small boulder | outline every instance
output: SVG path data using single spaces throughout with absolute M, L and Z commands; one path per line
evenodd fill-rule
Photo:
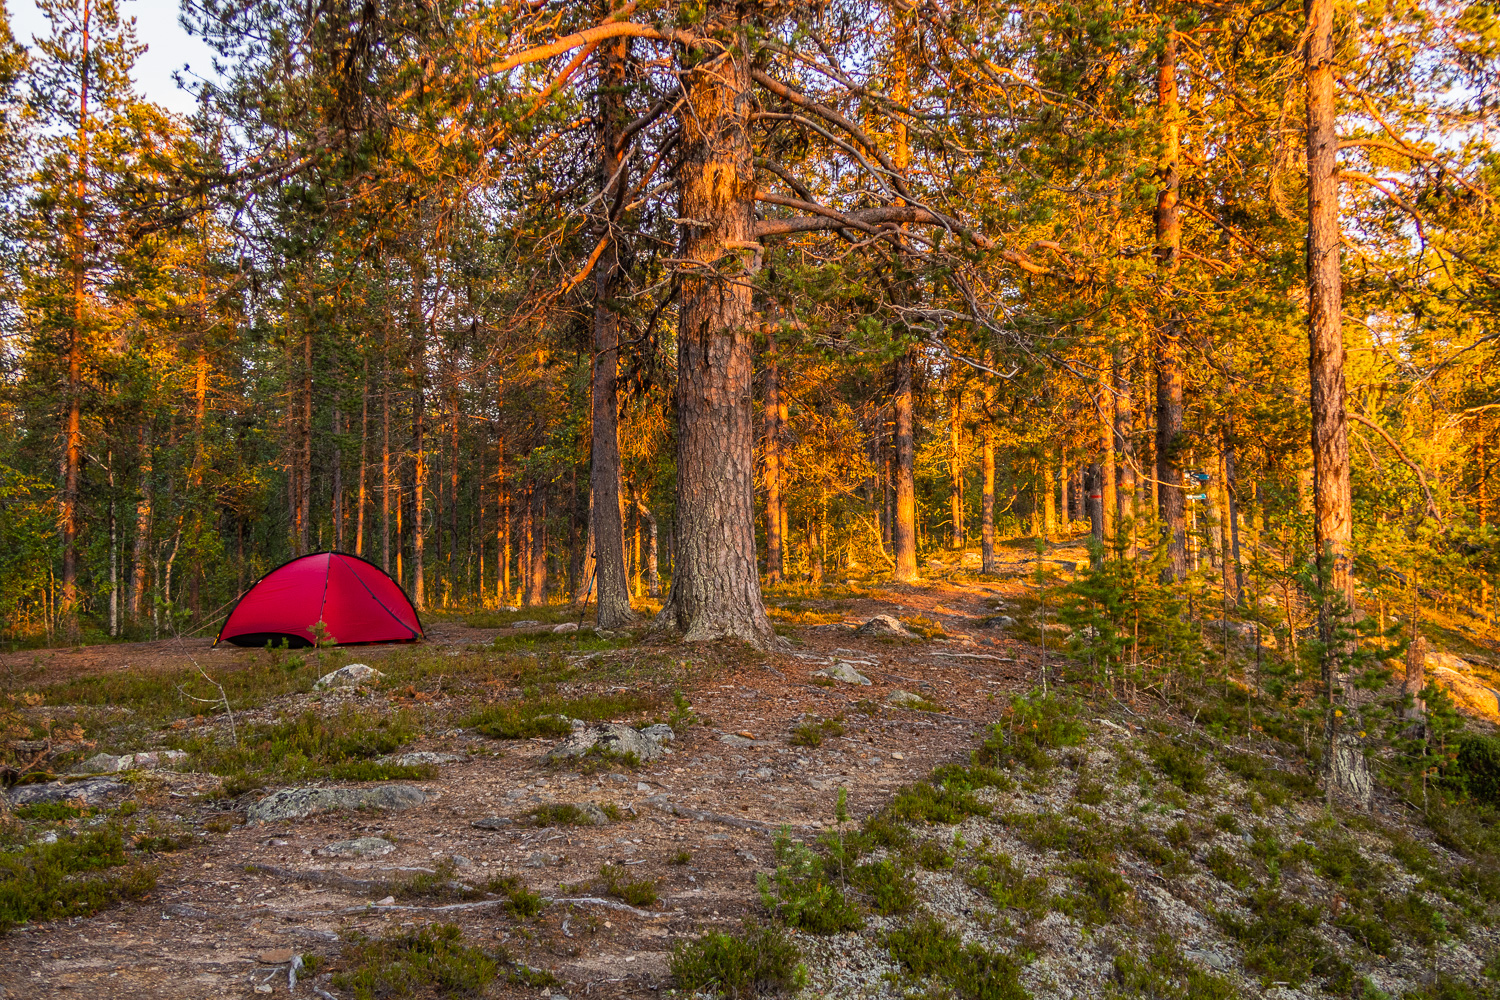
M 898 689 L 889 693 L 885 699 L 886 704 L 897 707 L 909 707 L 927 704 L 927 700 L 920 695 L 904 690 Z
M 511 818 L 494 816 L 484 818 L 471 822 L 471 827 L 483 830 L 501 830 L 514 826 L 514 822 Z
M 560 634 L 574 632 L 578 631 L 579 627 L 576 622 L 565 622 L 552 627 L 551 632 L 555 634 Z
M 907 629 L 894 617 L 887 615 L 877 615 L 858 627 L 855 631 L 857 635 L 880 637 L 917 638 L 914 634 Z
M 557 855 L 542 851 L 534 851 L 529 855 L 527 859 L 523 864 L 527 867 L 543 868 L 556 863 L 559 859 Z
M 376 759 L 378 763 L 409 767 L 428 765 L 439 765 L 453 763 L 464 762 L 469 759 L 467 755 L 461 754 L 426 751 L 414 751 L 398 755 L 390 755 Z
M 321 677 L 314 685 L 314 690 L 325 690 L 336 687 L 374 685 L 385 675 L 367 664 L 355 663 L 340 668 Z
M 1009 616 L 1002 614 L 988 616 L 981 620 L 980 627 L 992 629 L 1006 629 L 1016 624 L 1016 620 Z
M 261 799 L 247 810 L 247 822 L 263 823 L 302 819 L 317 813 L 343 809 L 379 808 L 384 809 L 405 809 L 425 802 L 428 796 L 421 789 L 406 785 L 393 784 L 369 788 L 305 788 L 283 789 Z
M 187 760 L 188 754 L 178 750 L 163 750 L 116 756 L 102 753 L 97 754 L 72 768 L 71 773 L 84 774 L 113 773 L 130 770 L 150 770 Z
M 501 610 L 505 612 L 512 613 L 517 612 L 520 610 L 519 606 L 504 606 Z
M 866 677 L 848 663 L 839 662 L 831 666 L 813 672 L 812 676 L 826 678 L 840 682 L 867 686 L 872 684 L 870 679 Z
M 521 620 L 513 623 L 511 627 L 516 628 L 527 628 L 539 626 L 543 623 L 533 620 Z
M 663 755 L 662 743 L 627 726 L 611 723 L 601 723 L 590 728 L 578 730 L 564 739 L 544 756 L 543 761 L 550 763 L 557 763 L 579 758 L 592 752 L 607 756 L 633 754 L 638 761 L 645 762 L 654 760 Z
M 665 724 L 658 723 L 644 728 L 639 731 L 641 735 L 659 742 L 670 741 L 675 739 L 675 733 L 671 727 Z
M 30 805 L 55 802 L 76 803 L 88 806 L 101 805 L 113 797 L 124 795 L 130 791 L 130 785 L 107 777 L 92 777 L 74 781 L 31 784 L 15 788 L 8 794 L 11 806 Z
M 394 844 L 384 839 L 376 837 L 360 837 L 353 839 L 330 843 L 317 850 L 315 853 L 324 856 L 380 857 L 393 852 L 396 848 Z

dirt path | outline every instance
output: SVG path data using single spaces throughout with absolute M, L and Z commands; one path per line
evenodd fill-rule
M 471 940 L 501 944 L 527 966 L 549 969 L 562 983 L 551 995 L 619 997 L 665 986 L 672 942 L 706 927 L 736 926 L 756 904 L 755 874 L 773 870 L 771 837 L 782 825 L 805 837 L 832 826 L 839 787 L 845 788 L 855 818 L 884 805 L 896 789 L 942 763 L 966 759 L 1008 692 L 1030 685 L 1037 671 L 1036 650 L 975 625 L 1023 588 L 1030 562 L 1012 553 L 1013 565 L 1000 582 L 950 583 L 868 592 L 834 603 L 850 624 L 878 614 L 918 615 L 941 623 L 949 638 L 923 642 L 874 640 L 837 625 L 797 628 L 794 648 L 731 673 L 709 670 L 683 689 L 698 716 L 713 722 L 681 731 L 667 756 L 638 771 L 580 775 L 545 767 L 539 760 L 554 740 L 500 741 L 453 729 L 404 748 L 463 755 L 420 786 L 428 801 L 404 812 L 321 814 L 291 823 L 238 825 L 161 859 L 159 885 L 144 903 L 116 907 L 91 918 L 22 928 L 5 938 L 4 995 L 193 998 L 287 995 L 287 955 L 307 953 L 331 958 L 353 930 L 376 936 L 408 924 L 455 922 Z M 198 658 L 223 671 L 260 654 L 252 651 L 210 652 L 204 639 L 8 655 L 0 666 L 38 686 L 105 670 L 170 670 Z M 534 920 L 517 919 L 497 900 L 379 904 L 366 884 L 408 877 L 447 862 L 466 883 L 511 874 L 551 901 Z M 211 830 L 215 806 L 193 799 L 205 776 L 174 774 L 156 791 L 137 793 L 145 808 Z M 534 828 L 505 822 L 547 803 L 612 803 L 623 818 L 604 826 Z M 661 902 L 633 908 L 603 894 L 597 879 L 602 865 L 619 865 L 632 880 L 654 880 Z M 462 657 L 505 630 L 478 630 L 447 622 L 433 626 L 429 640 Z M 845 732 L 814 747 L 790 745 L 788 737 L 805 716 L 843 717 Z M 379 858 L 325 857 L 325 846 L 359 837 L 382 837 L 396 847 Z M 817 686 L 811 673 L 841 661 L 852 665 L 873 683 Z M 943 707 L 941 713 L 875 706 L 902 690 Z M 539 988 L 512 983 L 493 988 L 496 996 L 538 996 Z M 265 789 L 237 802 L 237 821 Z M 295 995 L 312 996 L 306 974 Z

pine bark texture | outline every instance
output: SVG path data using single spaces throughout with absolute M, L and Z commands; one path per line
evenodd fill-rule
M 781 583 L 783 572 L 783 517 L 781 489 L 781 439 L 780 418 L 781 408 L 776 336 L 773 331 L 768 330 L 764 369 L 764 471 L 766 491 L 766 514 L 765 521 L 767 541 L 766 569 L 768 582 L 773 585 Z
M 777 641 L 762 604 L 754 524 L 754 484 L 752 316 L 751 291 L 755 174 L 749 127 L 752 81 L 745 26 L 721 9 L 715 15 L 734 37 L 724 54 L 688 67 L 682 76 L 685 102 L 678 177 L 682 223 L 680 294 L 677 403 L 678 421 L 678 470 L 673 579 L 659 623 L 680 632 L 688 642 L 733 638 L 766 648 Z
M 1183 427 L 1183 380 L 1180 335 L 1172 286 L 1180 257 L 1181 229 L 1179 202 L 1179 106 L 1176 77 L 1176 36 L 1170 32 L 1157 64 L 1157 109 L 1161 120 L 1162 162 L 1159 170 L 1161 183 L 1155 213 L 1156 258 L 1162 278 L 1164 319 L 1157 333 L 1155 348 L 1156 374 L 1156 474 L 1161 525 L 1167 552 L 1164 576 L 1179 581 L 1188 576 L 1185 495 L 1178 455 L 1179 440 Z
M 597 620 L 600 627 L 615 628 L 632 620 L 621 517 L 622 507 L 618 415 L 619 316 L 613 304 L 622 275 L 621 254 L 614 229 L 628 188 L 615 142 L 626 115 L 624 86 L 629 40 L 621 37 L 600 45 L 599 146 L 598 181 L 608 230 L 603 237 L 607 241 L 595 268 L 595 305 L 593 321 L 592 410 L 589 521 L 597 602 Z M 589 582 L 583 578 L 580 589 L 586 591 Z

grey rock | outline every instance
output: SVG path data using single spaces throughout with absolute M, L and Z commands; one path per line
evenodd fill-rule
M 625 775 L 621 773 L 610 773 L 605 776 L 607 780 L 611 781 L 618 784 L 628 784 L 630 779 Z
M 544 851 L 533 851 L 523 863 L 526 867 L 533 867 L 540 868 L 555 864 L 558 860 L 558 856 Z
M 450 857 L 456 868 L 468 868 L 473 866 L 473 860 L 464 856 L 455 854 Z
M 135 769 L 148 770 L 184 761 L 189 757 L 185 752 L 177 750 L 143 752 L 119 756 L 102 753 L 95 755 L 72 768 L 70 773 L 83 774 L 113 773 Z
M 581 757 L 597 747 L 600 753 L 620 755 L 632 754 L 641 762 L 652 761 L 664 755 L 661 743 L 627 726 L 611 723 L 602 723 L 589 728 L 578 730 L 564 739 L 544 756 L 544 761 L 551 763 L 561 762 Z
M 513 825 L 513 821 L 508 817 L 488 817 L 471 822 L 472 827 L 483 830 L 503 830 Z
M 383 673 L 366 664 L 356 663 L 344 666 L 319 678 L 313 687 L 317 690 L 324 690 L 335 687 L 366 685 L 373 685 L 383 678 Z
M 543 623 L 533 620 L 521 620 L 513 623 L 511 627 L 516 628 L 526 628 L 539 626 Z
M 501 610 L 505 612 L 512 613 L 517 612 L 521 609 L 517 606 L 504 606 Z
M 326 856 L 383 856 L 393 852 L 396 848 L 394 844 L 384 839 L 376 837 L 362 837 L 354 839 L 329 843 L 314 853 Z
M 914 634 L 908 630 L 894 617 L 887 615 L 877 615 L 855 629 L 855 634 L 866 636 L 885 636 L 905 638 L 915 638 Z
M 922 703 L 926 701 L 922 696 L 905 690 L 898 689 L 889 693 L 885 699 L 887 704 L 899 707 L 905 707 Z
M 1016 620 L 1008 615 L 1000 614 L 985 617 L 980 623 L 981 627 L 993 629 L 1003 629 L 1008 628 L 1016 624 Z
M 552 633 L 557 634 L 569 633 L 578 631 L 579 627 L 577 623 L 573 622 L 565 622 L 554 626 L 551 630 Z
M 393 784 L 369 788 L 305 788 L 283 789 L 263 798 L 247 810 L 247 822 L 272 822 L 301 819 L 317 813 L 342 809 L 378 808 L 385 809 L 403 809 L 418 805 L 427 800 L 427 795 L 421 789 L 406 785 Z
M 107 777 L 91 777 L 75 781 L 25 785 L 13 789 L 9 794 L 9 800 L 12 806 L 57 802 L 75 802 L 90 806 L 100 805 L 112 798 L 130 792 L 130 785 Z
M 36 843 L 47 844 L 52 844 L 58 842 L 58 832 L 55 830 L 47 830 L 34 839 Z
M 211 915 L 208 911 L 183 903 L 172 903 L 164 907 L 164 916 L 192 919 L 206 919 Z
M 1182 954 L 1190 960 L 1219 971 L 1226 971 L 1230 969 L 1232 964 L 1228 958 L 1218 952 L 1195 949 L 1185 949 Z
M 872 682 L 852 666 L 844 662 L 839 662 L 832 666 L 813 672 L 812 676 L 828 678 L 839 682 L 869 686 Z
M 644 728 L 638 731 L 644 736 L 657 741 L 669 741 L 675 739 L 675 732 L 669 725 L 659 723 Z
M 400 766 L 440 765 L 452 763 L 465 762 L 469 759 L 467 755 L 461 754 L 426 751 L 414 751 L 398 755 L 389 755 L 378 759 L 378 763 L 394 764 Z

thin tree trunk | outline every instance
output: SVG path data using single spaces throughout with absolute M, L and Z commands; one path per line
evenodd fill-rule
M 594 562 L 593 572 L 579 575 L 597 577 L 597 619 L 600 627 L 615 628 L 633 619 L 624 550 L 618 416 L 619 318 L 614 302 L 623 273 L 617 226 L 624 209 L 624 197 L 629 187 L 618 138 L 629 117 L 625 104 L 630 41 L 623 37 L 603 42 L 596 51 L 599 62 L 597 183 L 605 219 L 602 237 L 607 241 L 595 267 L 592 378 L 592 417 L 589 513 L 589 533 Z M 579 590 L 586 590 L 589 582 L 580 580 Z
M 382 435 L 381 538 L 382 568 L 388 575 L 391 569 L 391 472 L 390 432 L 391 428 L 391 400 L 389 382 L 389 369 L 387 364 L 384 369 L 382 392 Z
M 1161 181 L 1155 212 L 1156 257 L 1161 278 L 1164 320 L 1156 335 L 1156 474 L 1162 531 L 1167 549 L 1164 577 L 1180 581 L 1187 577 L 1187 551 L 1185 499 L 1178 452 L 1183 423 L 1183 381 L 1179 322 L 1176 315 L 1173 284 L 1180 256 L 1181 230 L 1179 203 L 1179 106 L 1176 76 L 1177 45 L 1175 32 L 1168 30 L 1165 46 L 1158 60 L 1157 105 L 1160 118 L 1163 161 L 1159 169 Z
M 341 436 L 343 431 L 342 422 L 342 414 L 339 408 L 335 407 L 332 412 L 332 431 L 333 451 L 331 475 L 332 480 L 331 489 L 331 514 L 333 522 L 333 548 L 338 551 L 344 551 L 344 514 L 342 468 L 342 453 Z
M 364 557 L 365 516 L 367 504 L 368 432 L 369 387 L 368 382 L 369 368 L 368 357 L 364 362 L 364 372 L 362 380 L 362 393 L 360 435 L 360 460 L 357 501 L 355 552 L 356 556 Z
M 897 361 L 894 405 L 895 417 L 895 523 L 893 537 L 896 582 L 913 583 L 918 580 L 916 529 L 916 510 L 914 472 L 913 379 L 914 352 L 906 351 Z
M 770 585 L 780 584 L 783 574 L 783 546 L 782 525 L 784 517 L 781 490 L 781 408 L 776 334 L 767 326 L 767 345 L 765 353 L 764 383 L 764 459 L 766 492 L 767 578 Z
M 1039 491 L 1042 497 L 1042 537 L 1046 540 L 1050 540 L 1057 531 L 1057 517 L 1054 502 L 1054 494 L 1052 488 L 1052 469 L 1049 452 L 1044 451 L 1041 460 L 1042 465 Z
M 307 554 L 311 549 L 312 491 L 312 426 L 313 404 L 313 336 L 309 316 L 309 326 L 303 336 L 303 353 L 301 377 L 302 389 L 302 401 L 298 431 L 301 477 L 299 483 L 297 537 L 298 555 Z
M 1133 558 L 1136 551 L 1135 517 L 1138 484 L 1136 473 L 1137 457 L 1135 453 L 1133 400 L 1128 361 L 1122 361 L 1118 355 L 1113 360 L 1113 382 L 1115 406 L 1115 441 L 1120 457 L 1116 502 L 1117 522 L 1121 529 L 1128 531 L 1126 555 Z
M 660 581 L 658 561 L 658 523 L 656 517 L 645 504 L 642 496 L 638 494 L 636 498 L 639 516 L 645 520 L 647 527 L 647 535 L 645 563 L 648 596 L 655 597 L 660 595 Z
M 1112 367 L 1107 356 L 1100 366 L 1098 381 L 1099 410 L 1098 417 L 1098 430 L 1101 461 L 1101 521 L 1104 545 L 1109 546 L 1115 542 L 1115 518 L 1117 507 L 1117 473 L 1115 424 L 1116 420 L 1115 400 L 1113 389 Z
M 444 596 L 445 606 L 456 600 L 457 584 L 457 573 L 456 554 L 459 544 L 460 439 L 459 396 L 455 386 L 450 396 L 450 448 L 451 454 L 448 496 L 449 512 L 447 563 Z M 455 372 L 450 364 L 450 378 L 455 378 Z
M 533 481 L 530 493 L 528 528 L 530 550 L 528 555 L 526 605 L 542 605 L 547 603 L 547 588 L 548 578 L 546 552 L 546 490 L 543 484 Z
M 949 455 L 951 539 L 951 548 L 961 551 L 965 542 L 963 469 L 962 450 L 962 391 L 960 386 L 955 385 L 950 392 L 949 403 Z
M 136 530 L 134 546 L 132 582 L 129 601 L 129 615 L 134 622 L 140 620 L 148 582 L 148 572 L 150 529 L 152 514 L 152 488 L 153 454 L 149 421 L 143 418 L 138 430 L 139 456 L 139 495 L 136 505 Z
M 985 392 L 987 402 L 982 441 L 982 474 L 983 478 L 982 509 L 982 572 L 988 574 L 999 573 L 999 565 L 995 551 L 994 508 L 995 500 L 995 435 L 993 419 L 993 407 L 996 391 L 993 383 L 987 383 Z
M 89 156 L 89 114 L 88 110 L 91 4 L 84 0 L 80 41 L 81 63 L 85 68 L 79 91 L 79 115 L 76 135 L 77 149 L 76 200 L 72 237 L 72 321 L 68 336 L 68 367 L 63 454 L 63 483 L 59 515 L 63 551 L 60 601 L 57 616 L 66 637 L 71 641 L 77 633 L 77 531 L 81 468 L 83 457 L 81 414 L 83 337 L 85 324 L 87 251 L 85 216 L 88 192 Z
M 728 49 L 686 69 L 681 78 L 685 100 L 679 165 L 680 217 L 694 222 L 683 224 L 680 256 L 697 264 L 679 271 L 680 293 L 677 400 L 679 421 L 675 560 L 671 590 L 659 620 L 692 641 L 734 637 L 764 648 L 777 642 L 761 599 L 754 521 L 754 463 L 752 399 L 751 277 L 756 265 L 752 247 L 755 171 L 748 121 L 752 103 L 748 33 L 738 13 L 716 6 L 709 15 L 727 30 Z

